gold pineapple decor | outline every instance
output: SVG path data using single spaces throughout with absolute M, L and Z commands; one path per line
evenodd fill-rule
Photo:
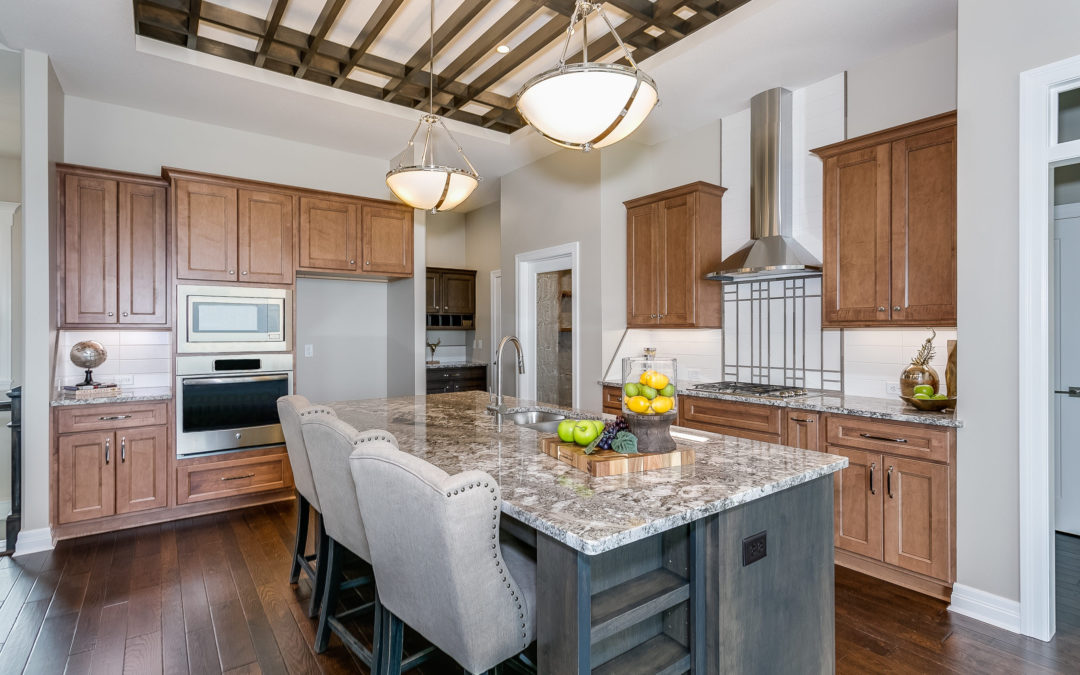
M 915 385 L 929 385 L 933 387 L 935 394 L 938 390 L 939 377 L 936 371 L 930 364 L 935 355 L 933 342 L 936 337 L 936 331 L 931 328 L 931 335 L 927 338 L 911 361 L 910 365 L 901 373 L 900 382 L 901 395 L 909 397 L 913 396 Z

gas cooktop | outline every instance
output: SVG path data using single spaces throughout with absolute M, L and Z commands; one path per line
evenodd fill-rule
M 764 384 L 730 381 L 695 384 L 690 389 L 706 392 L 777 398 L 787 398 L 806 395 L 808 391 L 804 388 L 781 385 Z

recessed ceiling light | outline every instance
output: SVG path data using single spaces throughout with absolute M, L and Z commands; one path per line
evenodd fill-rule
M 683 20 L 688 20 L 696 14 L 697 12 L 691 8 L 686 6 L 683 6 L 673 12 L 673 14 Z
M 501 54 L 505 54 L 509 53 L 510 49 L 508 45 L 503 44 L 496 47 L 496 51 Z

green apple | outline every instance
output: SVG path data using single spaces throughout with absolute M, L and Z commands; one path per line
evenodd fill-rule
M 593 424 L 596 429 L 598 435 L 602 434 L 606 425 L 605 421 L 599 420 L 591 420 Z
M 636 383 L 626 383 L 624 387 L 624 391 L 627 397 L 633 397 L 639 395 L 640 385 Z
M 575 443 L 581 446 L 586 446 L 594 440 L 599 435 L 594 424 L 589 420 L 581 420 L 576 423 L 573 430 L 573 439 Z
M 669 383 L 669 384 L 664 387 L 659 391 L 660 395 L 667 397 L 671 397 L 675 394 L 675 389 L 673 385 Z
M 557 431 L 560 440 L 567 443 L 574 442 L 574 428 L 578 421 L 566 419 L 560 422 L 558 426 Z
M 643 385 L 639 387 L 639 394 L 647 399 L 651 400 L 655 398 L 658 394 L 657 389 L 647 386 Z
M 933 400 L 944 400 L 948 398 L 947 394 L 941 393 L 937 393 L 939 394 L 935 394 L 930 398 Z
M 914 394 L 924 394 L 928 396 L 933 396 L 936 392 L 934 387 L 930 385 L 925 384 L 922 384 L 914 386 L 913 391 Z
M 927 400 L 931 399 L 931 396 L 925 393 L 916 393 L 911 397 L 914 399 Z

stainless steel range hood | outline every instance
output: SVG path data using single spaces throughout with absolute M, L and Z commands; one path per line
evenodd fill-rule
M 773 279 L 821 276 L 821 263 L 791 236 L 792 194 L 792 156 L 791 91 L 776 87 L 754 96 L 751 101 L 751 241 L 721 263 L 720 269 L 705 275 L 706 279 L 737 283 Z

